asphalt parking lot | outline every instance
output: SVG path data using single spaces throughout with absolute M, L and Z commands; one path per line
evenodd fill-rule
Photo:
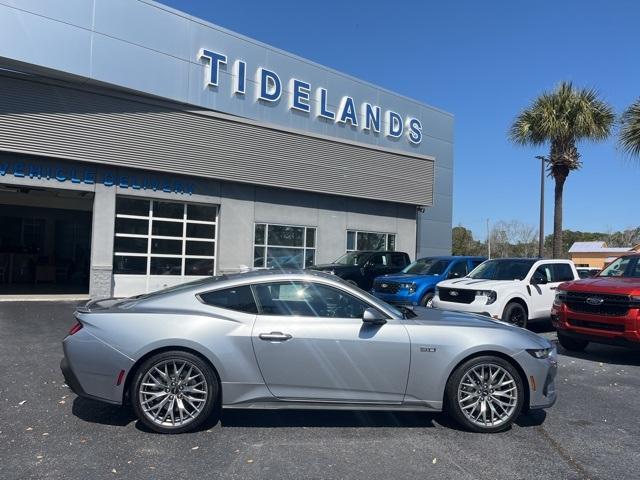
M 558 383 L 559 401 L 549 412 L 523 416 L 511 430 L 490 436 L 459 431 L 442 415 L 374 413 L 370 412 L 238 411 L 224 412 L 219 423 L 197 433 L 166 437 L 143 430 L 128 408 L 110 406 L 78 398 L 64 385 L 59 369 L 61 341 L 72 323 L 73 302 L 1 302 L 0 309 L 0 477 L 4 479 L 42 478 L 63 479 L 125 478 L 130 479 L 196 478 L 387 479 L 392 478 L 519 479 L 540 478 L 583 479 L 638 478 L 640 467 L 640 353 L 609 346 L 590 346 L 584 354 L 570 356 L 561 351 Z M 534 327 L 545 335 L 554 337 L 547 324 Z

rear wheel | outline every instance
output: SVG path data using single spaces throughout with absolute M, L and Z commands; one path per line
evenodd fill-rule
M 142 423 L 152 430 L 162 433 L 181 433 L 196 429 L 210 417 L 219 399 L 219 389 L 217 377 L 210 366 L 198 356 L 183 351 L 168 351 L 152 356 L 142 364 L 136 373 L 131 386 L 131 398 L 134 411 Z
M 561 346 L 565 349 L 569 351 L 583 351 L 587 346 L 589 342 L 586 340 L 576 339 L 558 332 L 558 341 Z
M 503 321 L 526 329 L 527 323 L 527 311 L 521 304 L 516 302 L 512 302 L 506 306 L 502 316 Z
M 491 356 L 481 356 L 466 361 L 455 370 L 447 382 L 446 391 L 446 404 L 447 410 L 460 425 L 471 431 L 491 433 L 508 429 L 521 412 L 525 398 L 523 382 L 516 369 L 507 361 L 499 357 Z
M 433 308 L 433 303 L 434 293 L 427 293 L 421 300 L 420 305 L 429 308 Z

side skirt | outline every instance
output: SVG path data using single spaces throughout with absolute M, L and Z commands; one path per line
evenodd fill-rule
M 281 409 L 286 410 L 295 409 L 304 410 L 308 409 L 317 410 L 357 410 L 380 411 L 407 411 L 438 412 L 442 409 L 431 405 L 393 404 L 351 403 L 323 402 L 293 401 L 286 401 L 245 402 L 226 405 L 221 406 L 225 409 Z

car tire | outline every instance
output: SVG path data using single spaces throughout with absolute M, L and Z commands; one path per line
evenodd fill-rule
M 432 302 L 433 303 L 434 294 L 435 293 L 431 292 L 423 296 L 420 302 L 421 306 L 429 308 L 433 308 Z
M 526 309 L 519 303 L 515 302 L 510 302 L 505 308 L 502 315 L 502 321 L 524 328 L 526 328 L 528 318 Z
M 455 421 L 466 430 L 483 433 L 494 433 L 508 429 L 519 416 L 524 405 L 525 391 L 522 380 L 517 370 L 511 363 L 500 357 L 488 355 L 473 358 L 468 360 L 455 369 L 447 383 L 445 393 L 445 407 L 448 414 L 452 416 Z M 480 383 L 480 376 L 485 376 L 486 383 Z M 491 374 L 496 374 L 495 378 L 491 381 Z
M 201 358 L 191 353 L 182 351 L 166 351 L 152 356 L 142 363 L 137 370 L 131 383 L 130 397 L 134 412 L 141 422 L 151 430 L 161 433 L 176 434 L 195 430 L 211 417 L 214 410 L 218 412 L 221 395 L 218 378 L 211 366 Z
M 579 352 L 584 351 L 590 341 L 579 339 L 573 338 L 558 332 L 558 342 L 565 350 Z

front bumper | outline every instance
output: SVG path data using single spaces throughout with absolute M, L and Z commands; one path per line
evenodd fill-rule
M 514 357 L 524 370 L 529 391 L 529 409 L 535 409 L 549 408 L 554 405 L 557 399 L 557 393 L 555 384 L 555 380 L 558 370 L 557 352 L 554 347 L 552 354 L 546 359 L 538 359 L 524 351 Z
M 565 304 L 558 306 L 554 305 L 551 314 L 552 325 L 564 335 L 579 339 L 593 342 L 633 348 L 640 348 L 640 313 L 638 309 L 630 309 L 627 314 L 618 316 L 598 315 L 572 311 Z
M 411 294 L 400 292 L 394 294 L 390 293 L 386 293 L 373 290 L 370 292 L 376 297 L 388 303 L 398 305 L 416 306 L 420 305 L 421 298 L 417 293 Z
M 473 313 L 485 315 L 495 319 L 501 319 L 502 313 L 502 304 L 498 301 L 495 302 L 489 305 L 486 304 L 486 297 L 480 296 L 476 296 L 475 300 L 471 303 L 461 303 L 445 301 L 442 301 L 436 293 L 433 300 L 433 307 L 439 309 L 446 310 L 469 313 Z

